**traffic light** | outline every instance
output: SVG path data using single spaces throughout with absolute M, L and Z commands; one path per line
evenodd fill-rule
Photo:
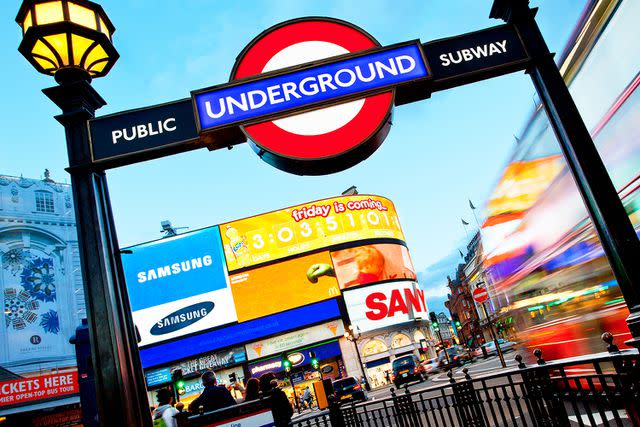
M 285 371 L 285 372 L 289 373 L 291 370 L 292 364 L 290 360 L 288 359 L 287 355 L 283 353 L 282 356 L 282 365 Z
M 178 396 L 183 395 L 186 391 L 185 387 L 185 383 L 183 379 L 183 373 L 182 369 L 178 369 L 172 372 L 172 381 L 175 389 Z
M 237 379 L 236 374 L 237 373 L 233 372 L 229 374 L 229 380 L 232 384 L 237 382 Z
M 457 330 L 459 330 L 462 328 L 458 313 L 453 313 L 452 315 L 452 319 L 454 323 Z
M 309 354 L 311 360 L 311 364 L 314 369 L 318 369 L 319 367 L 319 362 L 316 356 L 314 351 L 310 351 Z
M 434 329 L 437 330 L 439 329 L 438 321 L 435 312 L 433 312 L 433 311 L 429 313 L 430 320 Z

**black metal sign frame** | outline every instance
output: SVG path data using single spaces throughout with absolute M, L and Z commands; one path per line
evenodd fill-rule
M 90 121 L 92 164 L 87 166 L 100 170 L 114 168 L 201 148 L 212 150 L 230 147 L 247 141 L 240 125 L 271 120 L 344 102 L 372 94 L 361 93 L 354 96 L 331 100 L 269 116 L 247 123 L 235 124 L 212 130 L 198 131 L 198 125 L 190 98 L 143 108 L 135 109 L 96 118 Z M 530 61 L 520 37 L 513 25 L 505 24 L 453 37 L 420 44 L 415 40 L 333 57 L 211 87 L 193 91 L 193 95 L 215 88 L 223 88 L 261 79 L 307 69 L 398 47 L 418 44 L 431 77 L 395 86 L 395 106 L 427 99 L 434 92 L 518 71 L 524 70 Z M 440 54 L 454 50 L 458 51 L 464 60 L 448 69 L 438 65 Z M 174 118 L 167 130 L 161 128 L 168 118 Z M 461 52 L 464 48 L 474 53 Z M 192 110 L 187 114 L 187 103 Z

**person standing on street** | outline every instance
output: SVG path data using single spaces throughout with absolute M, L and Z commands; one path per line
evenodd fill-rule
M 261 375 L 259 380 L 260 384 L 260 389 L 266 399 L 268 396 L 271 400 L 271 406 L 275 424 L 276 427 L 281 427 L 288 426 L 293 414 L 293 409 L 286 394 L 281 389 L 277 387 L 277 383 L 275 380 L 275 375 L 271 372 Z
M 158 408 L 155 409 L 152 416 L 154 427 L 177 427 L 177 421 L 174 417 L 179 411 L 172 406 L 173 396 L 169 389 L 163 388 L 158 391 L 156 396 L 158 401 Z
M 210 371 L 206 371 L 202 374 L 201 379 L 202 383 L 205 388 L 203 392 L 189 405 L 189 412 L 199 412 L 201 406 L 205 413 L 237 404 L 236 402 L 227 388 L 217 385 L 217 381 L 214 372 Z

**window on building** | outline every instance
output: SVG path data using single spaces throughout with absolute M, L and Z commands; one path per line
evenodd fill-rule
M 392 347 L 394 348 L 398 348 L 403 347 L 409 345 L 413 344 L 412 343 L 410 339 L 407 335 L 400 333 L 394 336 L 392 340 Z
M 50 213 L 54 213 L 54 205 L 53 196 L 50 192 L 44 191 L 35 191 L 36 209 L 37 212 Z
M 386 345 L 380 340 L 372 339 L 368 343 L 364 345 L 362 352 L 363 356 L 367 356 L 379 353 L 386 352 L 388 349 Z

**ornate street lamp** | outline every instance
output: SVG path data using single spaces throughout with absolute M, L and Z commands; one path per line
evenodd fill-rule
M 40 73 L 56 76 L 58 83 L 68 75 L 95 77 L 101 77 L 107 74 L 120 56 L 111 42 L 115 28 L 100 5 L 86 0 L 25 0 L 21 6 L 16 19 L 22 29 L 23 39 L 18 50 Z
M 344 337 L 348 340 L 354 343 L 355 348 L 358 359 L 359 365 L 362 372 L 365 383 L 365 387 L 368 392 L 371 388 L 366 374 L 365 367 L 362 361 L 360 352 L 358 346 L 358 340 L 361 335 L 359 328 L 356 325 L 355 332 L 352 325 L 349 325 L 348 329 L 352 332 L 345 331 Z
M 98 169 L 93 165 L 89 141 L 88 121 L 95 116 L 95 111 L 106 103 L 90 84 L 92 78 L 107 75 L 119 56 L 111 41 L 115 29 L 100 5 L 86 0 L 25 0 L 19 10 L 16 20 L 22 29 L 23 39 L 18 49 L 38 72 L 54 76 L 59 85 L 42 90 L 63 112 L 55 117 L 65 128 L 76 216 L 80 254 L 90 335 L 92 368 L 95 379 L 95 390 L 90 372 L 79 376 L 84 426 L 151 426 L 151 421 L 142 369 L 137 347 L 136 333 L 131 316 L 104 170 Z M 91 398 L 97 399 L 98 414 L 88 412 L 96 404 L 90 405 Z

